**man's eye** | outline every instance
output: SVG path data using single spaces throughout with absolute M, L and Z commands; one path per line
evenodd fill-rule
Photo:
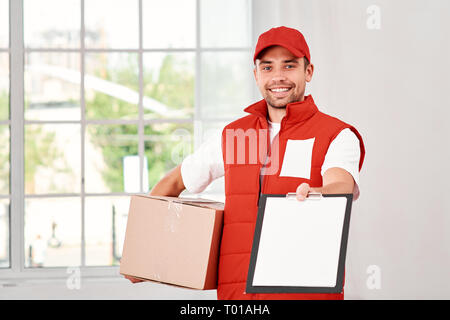
M 265 71 L 270 70 L 271 67 L 269 66 L 265 66 L 267 67 L 263 67 L 263 70 L 267 70 Z
M 292 65 L 286 65 L 286 68 L 294 68 L 294 66 Z

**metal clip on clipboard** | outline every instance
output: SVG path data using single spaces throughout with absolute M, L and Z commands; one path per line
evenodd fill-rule
M 319 200 L 323 198 L 322 193 L 318 192 L 309 192 L 306 198 L 306 200 Z M 296 199 L 296 193 L 294 192 L 290 193 L 287 193 L 286 195 L 286 199 Z

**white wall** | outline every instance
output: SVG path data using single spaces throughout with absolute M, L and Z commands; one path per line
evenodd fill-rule
M 298 28 L 305 36 L 311 51 L 311 61 L 315 66 L 315 73 L 309 89 L 320 110 L 340 118 L 356 127 L 363 136 L 367 153 L 361 173 L 361 196 L 353 205 L 346 268 L 346 280 L 345 291 L 347 299 L 450 299 L 450 206 L 447 199 L 448 173 L 446 166 L 450 161 L 450 131 L 447 121 L 450 115 L 450 1 L 444 0 L 323 0 L 317 1 L 295 0 L 259 0 L 254 2 L 254 37 L 271 27 L 282 25 Z M 367 268 L 372 265 L 378 266 L 381 272 L 381 289 L 369 289 L 366 283 L 368 279 Z M 367 24 L 374 16 L 366 12 L 372 4 L 380 8 L 380 29 L 368 29 Z

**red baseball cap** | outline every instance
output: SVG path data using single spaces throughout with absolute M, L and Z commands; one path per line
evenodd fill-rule
M 272 28 L 259 36 L 256 46 L 253 60 L 254 64 L 257 58 L 261 51 L 268 47 L 272 46 L 277 45 L 281 46 L 287 49 L 298 58 L 305 57 L 311 62 L 309 48 L 304 37 L 301 32 L 295 29 L 282 26 L 280 27 Z

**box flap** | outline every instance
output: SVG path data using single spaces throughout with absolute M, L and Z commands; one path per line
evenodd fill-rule
M 136 196 L 144 197 L 148 198 L 157 199 L 165 201 L 172 201 L 178 203 L 186 204 L 200 207 L 211 208 L 217 210 L 224 210 L 224 203 L 222 202 L 217 201 L 209 199 L 198 198 L 188 197 L 179 197 L 163 196 L 159 196 L 144 194 L 136 194 Z

